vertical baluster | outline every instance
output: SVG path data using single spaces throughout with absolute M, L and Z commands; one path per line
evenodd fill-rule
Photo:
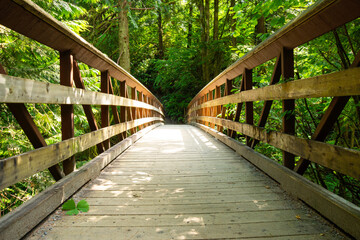
M 66 86 L 73 87 L 73 57 L 69 51 L 65 52 L 60 52 L 60 84 Z M 65 140 L 74 137 L 74 122 L 73 105 L 69 105 L 61 104 L 61 122 L 62 140 Z M 66 176 L 67 175 L 74 171 L 76 167 L 75 157 L 73 156 L 63 161 L 63 170 Z

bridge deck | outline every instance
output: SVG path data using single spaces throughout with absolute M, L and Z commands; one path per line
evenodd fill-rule
M 68 217 L 59 209 L 28 238 L 35 239 L 41 238 L 48 239 L 212 239 L 228 238 L 235 239 L 246 239 L 250 238 L 265 239 L 272 237 L 276 239 L 343 239 L 335 230 L 304 205 L 285 194 L 277 184 L 226 146 L 195 127 L 183 125 L 165 125 L 152 131 L 133 145 L 106 168 L 97 179 L 89 183 L 75 195 L 75 199 L 86 199 L 90 205 L 90 212 Z

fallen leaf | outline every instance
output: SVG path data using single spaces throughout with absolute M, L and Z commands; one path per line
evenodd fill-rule
M 296 215 L 296 217 L 298 220 L 302 220 L 301 219 L 300 215 Z

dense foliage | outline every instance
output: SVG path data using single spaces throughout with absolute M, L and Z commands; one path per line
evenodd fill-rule
M 193 0 L 174 1 L 166 0 L 144 0 L 140 1 L 114 0 L 38 0 L 34 1 L 60 21 L 98 48 L 116 62 L 120 61 L 122 53 L 119 49 L 119 18 L 125 7 L 128 23 L 131 74 L 144 83 L 164 104 L 167 117 L 176 122 L 184 122 L 187 105 L 198 91 L 223 70 L 300 13 L 314 2 L 310 0 L 257 0 L 241 1 L 229 0 L 225 1 Z M 360 21 L 356 20 L 295 49 L 295 78 L 305 78 L 348 68 L 360 46 Z M 36 42 L 0 26 L 0 62 L 10 75 L 59 84 L 59 56 L 57 52 Z M 349 102 L 326 141 L 330 143 L 360 150 L 360 107 L 358 97 L 354 97 Z M 5 104 L 0 104 L 0 158 L 17 155 L 33 148 Z M 322 167 L 313 163 L 306 174 L 308 178 L 359 205 L 360 194 L 359 181 Z M 1 214 L 8 212 L 53 182 L 48 171 L 44 171 L 1 191 Z M 309 139 L 319 122 L 331 99 L 326 98 L 296 100 L 296 135 Z M 48 144 L 52 144 L 61 140 L 60 105 L 26 104 L 27 108 Z M 253 70 L 254 87 L 262 87 L 269 83 L 275 63 L 273 59 Z M 87 89 L 99 91 L 99 72 L 80 63 L 81 72 Z M 281 102 L 274 102 L 266 127 L 270 130 L 281 130 L 282 109 Z M 76 136 L 90 131 L 81 107 L 77 106 L 75 110 L 75 122 Z M 255 149 L 281 162 L 281 151 L 266 144 L 259 144 Z M 96 155 L 96 148 L 92 148 L 78 155 L 76 159 L 86 161 Z M 263 102 L 254 102 L 254 123 L 259 120 Z M 235 104 L 228 106 L 227 116 L 235 111 Z M 235 80 L 235 87 L 239 88 L 241 76 Z M 94 107 L 95 117 L 100 118 L 98 108 Z M 240 121 L 244 121 L 244 110 L 242 113 Z M 240 141 L 244 140 L 243 136 L 237 135 Z

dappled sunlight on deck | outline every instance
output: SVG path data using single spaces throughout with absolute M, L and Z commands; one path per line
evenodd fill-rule
M 307 209 L 287 197 L 278 185 L 234 152 L 202 131 L 190 126 L 173 125 L 157 128 L 138 141 L 102 171 L 98 177 L 89 183 L 75 197 L 88 200 L 90 211 L 76 216 L 63 216 L 62 220 L 57 222 L 48 235 L 49 239 L 57 239 L 63 229 L 67 228 L 66 237 L 72 238 L 71 227 L 83 239 L 119 239 L 139 239 L 193 239 L 226 238 L 244 238 L 278 236 L 313 236 L 331 231 L 328 227 L 314 220 Z M 300 221 L 296 216 L 302 217 Z

